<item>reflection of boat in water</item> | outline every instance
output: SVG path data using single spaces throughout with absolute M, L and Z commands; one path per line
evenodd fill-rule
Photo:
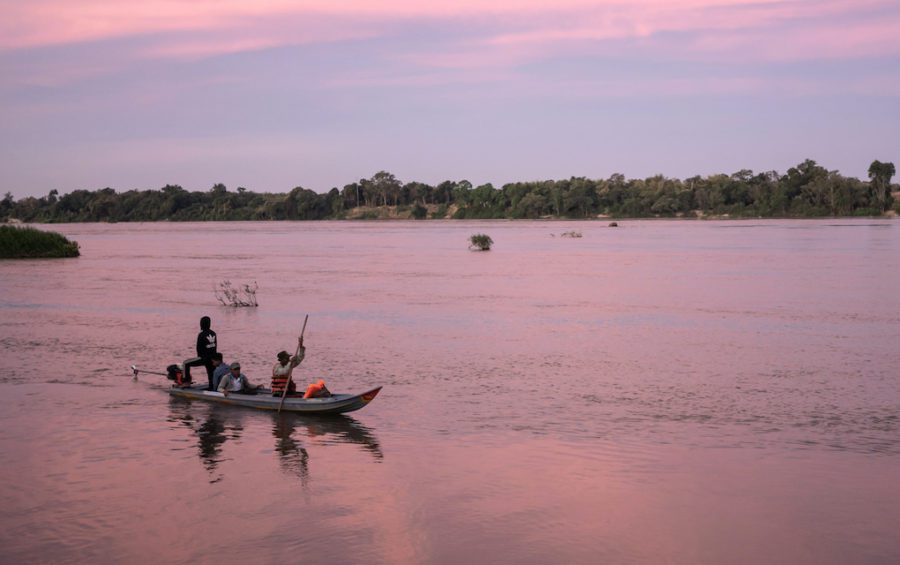
M 283 400 L 279 397 L 272 396 L 269 391 L 262 389 L 259 394 L 251 395 L 237 394 L 233 393 L 226 396 L 221 393 L 207 390 L 207 384 L 196 384 L 185 388 L 173 387 L 167 390 L 171 396 L 212 402 L 223 404 L 278 411 L 280 406 L 282 412 L 290 412 L 308 414 L 327 415 L 340 414 L 361 409 L 374 399 L 382 387 L 378 387 L 360 394 L 334 394 L 330 397 L 310 398 L 288 397 Z
M 308 418 L 295 414 L 285 414 L 280 418 L 276 418 L 273 428 L 273 435 L 279 440 L 289 438 L 297 428 L 306 433 L 307 438 L 321 439 L 323 444 L 357 444 L 370 453 L 377 459 L 382 459 L 383 455 L 380 445 L 370 429 L 350 416 L 340 416 L 335 418 L 323 419 Z
M 216 473 L 219 463 L 223 461 L 221 456 L 223 444 L 229 439 L 239 439 L 243 431 L 242 421 L 229 416 L 224 409 L 214 406 L 204 418 L 195 416 L 194 411 L 189 409 L 190 404 L 173 398 L 170 402 L 170 415 L 167 421 L 178 423 L 191 430 L 196 434 L 198 441 L 197 448 L 200 459 L 207 471 L 212 474 Z M 217 482 L 223 478 L 220 474 L 209 482 Z
M 384 458 L 380 445 L 372 430 L 351 417 L 341 415 L 331 418 L 314 418 L 293 413 L 272 414 L 272 433 L 275 440 L 274 450 L 284 471 L 298 476 L 305 483 L 309 474 L 309 454 L 304 440 L 320 445 L 355 444 L 360 446 L 377 460 Z M 173 397 L 170 402 L 169 422 L 178 423 L 190 429 L 196 435 L 198 455 L 205 468 L 212 474 L 217 473 L 219 465 L 227 459 L 222 457 L 223 446 L 230 439 L 240 439 L 245 431 L 244 418 L 266 418 L 261 415 L 255 416 L 250 412 L 235 411 L 216 404 L 206 406 L 207 411 L 199 413 L 191 401 Z M 212 478 L 210 482 L 217 482 L 223 478 L 219 475 Z

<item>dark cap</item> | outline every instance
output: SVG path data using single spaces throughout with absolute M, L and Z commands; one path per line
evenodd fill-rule
M 276 355 L 279 360 L 284 359 L 290 359 L 290 354 L 286 351 L 283 350 Z
M 234 362 L 230 364 L 230 369 L 238 369 L 238 371 L 241 367 L 239 363 L 238 362 Z

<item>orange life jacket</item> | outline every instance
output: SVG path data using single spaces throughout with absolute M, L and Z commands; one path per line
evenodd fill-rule
M 277 376 L 273 375 L 271 384 L 272 394 L 275 395 L 282 395 L 285 389 L 285 387 L 288 381 L 288 375 L 281 375 Z M 291 393 L 296 391 L 296 386 L 292 379 L 288 390 Z
M 307 389 L 303 397 L 304 399 L 310 398 L 314 398 L 320 395 L 323 391 L 327 391 L 325 385 L 325 381 L 320 379 L 317 383 L 310 384 Z

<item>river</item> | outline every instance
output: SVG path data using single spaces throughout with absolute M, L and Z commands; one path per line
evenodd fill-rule
M 7 563 L 565 563 L 898 563 L 900 557 L 900 221 L 834 219 L 799 221 L 622 221 L 616 229 L 603 222 L 493 221 L 76 224 L 45 226 L 80 242 L 80 259 L 0 261 L 0 562 Z M 163 377 L 130 375 L 131 364 L 157 371 L 192 355 L 201 316 L 209 315 L 227 361 L 239 361 L 250 379 L 267 383 L 278 350 L 293 350 L 305 314 L 307 357 L 294 374 L 303 384 L 323 377 L 334 392 L 360 392 L 382 384 L 381 394 L 363 410 L 338 418 L 299 417 L 171 399 Z M 213 289 L 224 281 L 258 284 L 259 308 L 227 308 L 217 303 Z M 496 242 L 490 252 L 468 251 L 468 236 L 485 232 Z

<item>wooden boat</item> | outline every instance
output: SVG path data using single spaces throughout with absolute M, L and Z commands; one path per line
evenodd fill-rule
M 231 393 L 227 396 L 220 392 L 207 390 L 207 384 L 196 383 L 190 386 L 180 386 L 174 385 L 167 389 L 171 396 L 176 397 L 213 402 L 219 404 L 241 406 L 259 409 L 278 411 L 280 406 L 282 411 L 305 414 L 333 415 L 355 411 L 364 407 L 376 397 L 382 387 L 380 386 L 360 394 L 333 394 L 327 397 L 305 399 L 298 397 L 286 397 L 283 402 L 281 397 L 273 396 L 270 389 L 260 387 L 255 395 Z M 132 364 L 133 379 L 137 380 L 139 373 L 144 373 L 172 377 L 169 373 L 140 369 Z M 174 369 L 176 365 L 171 365 L 169 369 Z
M 304 399 L 297 397 L 285 397 L 281 411 L 306 414 L 329 415 L 345 413 L 361 409 L 374 399 L 382 388 L 381 386 L 360 394 L 334 394 L 329 397 Z M 207 401 L 222 404 L 277 411 L 282 399 L 272 395 L 269 389 L 260 388 L 257 394 L 251 395 L 232 393 L 226 396 L 220 392 L 208 391 L 205 383 L 182 388 L 175 386 L 167 390 L 171 396 L 176 397 Z

